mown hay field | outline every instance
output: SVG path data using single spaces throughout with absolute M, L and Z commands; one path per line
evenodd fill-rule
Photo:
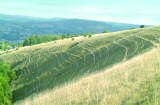
M 137 29 L 124 31 L 120 32 L 96 35 L 90 38 L 86 37 L 78 37 L 73 41 L 70 39 L 60 40 L 56 42 L 51 42 L 38 45 L 25 47 L 18 50 L 7 53 L 0 54 L 0 58 L 7 62 L 11 63 L 12 67 L 17 73 L 17 79 L 12 83 L 12 87 L 14 91 L 14 100 L 15 102 L 19 100 L 27 98 L 29 96 L 37 94 L 50 89 L 57 88 L 64 85 L 77 80 L 85 76 L 89 76 L 91 74 L 106 70 L 106 69 L 115 65 L 121 62 L 124 62 L 136 56 L 159 46 L 160 38 L 160 27 L 153 27 L 155 28 Z

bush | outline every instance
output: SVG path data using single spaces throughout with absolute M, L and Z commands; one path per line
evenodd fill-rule
M 73 41 L 74 41 L 74 38 L 70 39 Z
M 132 28 L 130 28 L 130 30 L 135 29 L 134 27 Z
M 87 37 L 87 34 L 82 35 L 85 37 Z
M 103 33 L 109 33 L 109 30 L 104 30 Z
M 5 62 L 0 61 L 0 105 L 10 105 L 12 102 L 12 90 L 10 85 L 11 83 L 11 81 L 14 77 L 15 79 L 15 72 L 12 70 L 11 69 L 10 65 L 3 63 Z
M 91 33 L 89 36 L 88 34 L 88 37 L 92 37 Z
M 145 25 L 141 25 L 140 28 L 145 28 Z

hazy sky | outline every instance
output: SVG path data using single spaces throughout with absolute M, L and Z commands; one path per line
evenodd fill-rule
M 0 0 L 0 13 L 2 13 L 14 15 L 24 15 L 40 17 L 45 17 L 49 18 L 53 17 L 72 18 L 77 18 L 88 19 L 106 21 L 110 21 L 127 23 L 148 24 L 156 24 L 156 25 L 160 24 L 160 0 Z

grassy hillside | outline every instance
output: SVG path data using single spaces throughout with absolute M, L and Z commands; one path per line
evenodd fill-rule
M 106 71 L 90 75 L 89 77 L 85 77 L 78 81 L 78 82 L 70 84 L 60 88 L 51 90 L 48 90 L 37 95 L 30 97 L 25 100 L 16 103 L 16 105 L 159 105 L 160 103 L 160 93 L 159 95 L 160 89 L 160 48 L 157 48 L 153 50 L 142 55 L 135 57 L 135 58 L 124 63 L 119 63 L 121 64 L 116 65 L 112 68 L 108 69 L 106 69 Z
M 8 53 L 4 53 L 0 55 L 0 59 L 1 59 L 12 64 L 12 68 L 16 70 L 18 77 L 12 84 L 14 92 L 14 101 L 21 100 L 19 99 L 24 99 L 29 96 L 43 91 L 52 89 L 63 85 L 69 82 L 74 81 L 82 77 L 82 76 L 86 76 L 92 73 L 101 71 L 118 63 L 123 62 L 135 56 L 158 46 L 160 39 L 160 27 L 156 27 L 154 28 L 138 29 L 119 32 L 106 34 L 95 35 L 91 38 L 85 37 L 78 37 L 73 41 L 70 39 L 60 40 L 56 42 L 52 42 L 44 44 L 36 45 L 31 47 L 27 47 L 21 48 L 19 50 Z

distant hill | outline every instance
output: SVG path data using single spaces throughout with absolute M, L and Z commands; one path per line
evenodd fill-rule
M 73 19 L 55 18 L 50 18 L 52 19 L 34 17 L 20 16 L 16 16 L 0 14 L 0 41 L 5 40 L 11 41 L 13 42 L 17 41 L 21 41 L 25 39 L 27 37 L 37 34 L 41 35 L 48 34 L 81 34 L 89 32 L 94 33 L 100 33 L 105 29 L 107 29 L 111 31 L 112 32 L 116 31 L 125 30 L 134 27 L 139 27 L 139 25 L 128 24 L 109 22 L 105 22 L 89 20 L 77 19 Z

